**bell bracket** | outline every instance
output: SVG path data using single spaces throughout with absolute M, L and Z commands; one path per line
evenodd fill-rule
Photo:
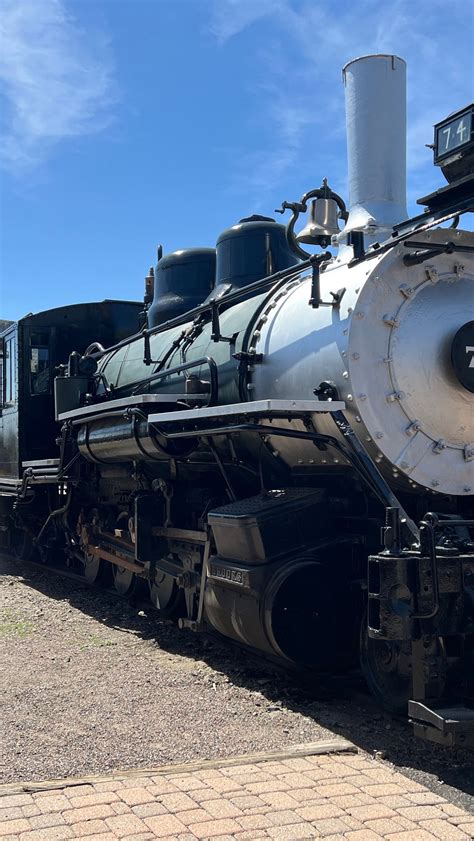
M 286 227 L 286 236 L 288 244 L 292 251 L 300 257 L 305 260 L 311 257 L 310 253 L 301 248 L 297 240 L 294 229 L 300 213 L 306 213 L 308 208 L 308 201 L 311 199 L 331 199 L 336 202 L 339 209 L 339 216 L 343 221 L 347 221 L 348 213 L 346 206 L 342 198 L 331 189 L 328 184 L 324 177 L 322 186 L 311 190 L 305 193 L 301 198 L 299 202 L 293 202 L 283 201 L 280 209 L 274 211 L 282 214 L 288 209 L 292 211 L 292 215 Z M 320 247 L 326 247 L 331 240 L 328 236 L 326 240 L 319 242 Z

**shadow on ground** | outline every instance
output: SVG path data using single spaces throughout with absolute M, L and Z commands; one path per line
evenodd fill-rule
M 104 590 L 93 589 L 78 580 L 63 577 L 58 573 L 27 563 L 22 563 L 21 574 L 23 583 L 52 598 L 64 601 L 107 627 L 125 631 L 156 644 L 161 650 L 205 662 L 213 669 L 227 677 L 232 683 L 260 693 L 273 705 L 297 712 L 312 719 L 335 734 L 342 736 L 377 758 L 385 760 L 417 779 L 421 773 L 420 782 L 435 789 L 442 783 L 468 795 L 474 795 L 474 754 L 466 751 L 456 751 L 422 742 L 414 737 L 408 722 L 398 720 L 383 712 L 367 691 L 361 674 L 355 671 L 345 675 L 302 675 L 286 671 L 221 638 L 179 630 L 174 624 L 157 619 L 152 609 L 137 601 L 120 599 Z M 6 558 L 4 565 L 4 575 L 19 575 L 18 562 Z

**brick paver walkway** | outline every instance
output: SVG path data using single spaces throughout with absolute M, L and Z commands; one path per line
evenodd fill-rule
M 21 791 L 21 786 L 4 788 L 0 803 L 0 841 L 60 841 L 77 838 L 92 841 L 150 841 L 157 838 L 163 841 L 195 841 L 199 839 L 251 841 L 270 839 L 277 841 L 323 837 L 328 841 L 345 838 L 355 841 L 465 841 L 474 838 L 474 816 L 448 802 L 441 796 L 370 758 L 348 752 L 322 755 L 300 755 L 291 758 L 251 759 L 234 764 L 203 763 L 199 769 L 158 770 L 91 779 L 81 784 L 68 781 L 46 790 Z

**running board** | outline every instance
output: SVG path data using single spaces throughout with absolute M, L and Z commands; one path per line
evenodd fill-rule
M 449 747 L 474 748 L 474 705 L 468 705 L 462 701 L 455 699 L 451 701 L 441 699 L 431 702 L 409 700 L 408 713 L 414 728 L 414 734 L 423 739 Z

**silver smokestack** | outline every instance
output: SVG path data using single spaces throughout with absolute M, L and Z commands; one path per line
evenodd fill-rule
M 349 217 L 343 233 L 355 230 L 364 232 L 369 238 L 388 233 L 394 224 L 407 217 L 406 200 L 406 62 L 395 55 L 370 55 L 355 59 L 345 65 L 343 71 L 345 90 L 349 185 Z

